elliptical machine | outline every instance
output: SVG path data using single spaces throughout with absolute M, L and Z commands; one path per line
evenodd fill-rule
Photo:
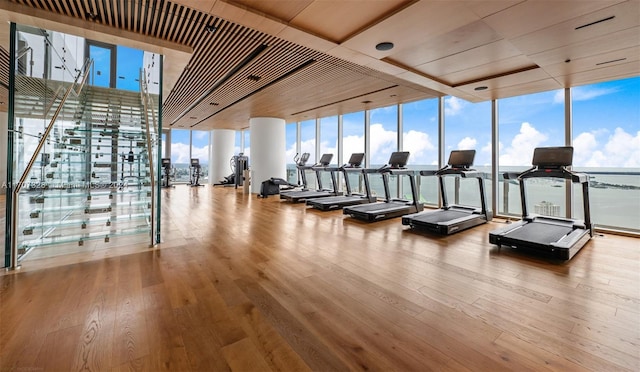
M 170 180 L 174 175 L 174 170 L 171 166 L 171 159 L 169 158 L 162 158 L 161 165 L 163 170 L 161 182 L 161 187 L 164 188 L 168 188 L 173 187 L 175 186 L 171 185 Z
M 196 187 L 205 186 L 201 184 L 200 185 L 199 180 L 202 175 L 201 165 L 199 163 L 199 159 L 197 158 L 192 158 L 190 164 L 190 186 L 192 187 Z

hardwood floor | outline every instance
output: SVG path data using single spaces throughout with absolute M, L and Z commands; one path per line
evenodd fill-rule
M 78 258 L 48 261 L 49 269 L 35 262 L 26 262 L 21 270 L 0 275 L 0 370 L 73 370 L 218 371 L 393 370 L 404 371 L 451 370 L 552 370 L 639 371 L 640 365 L 640 249 L 638 239 L 611 235 L 597 236 L 569 262 L 558 265 L 488 244 L 488 232 L 502 224 L 498 221 L 447 237 L 429 236 L 406 230 L 397 219 L 367 225 L 342 216 L 341 211 L 321 212 L 280 201 L 277 196 L 262 200 L 231 188 L 177 188 L 163 191 L 163 243 L 156 249 L 129 247 L 131 254 L 107 257 L 80 263 Z

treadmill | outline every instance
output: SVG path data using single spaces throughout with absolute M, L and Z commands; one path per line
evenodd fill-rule
M 303 172 L 309 169 L 314 170 L 316 175 L 318 188 L 317 190 L 313 190 L 303 189 L 303 190 L 280 193 L 280 198 L 290 201 L 295 203 L 305 201 L 308 199 L 340 195 L 341 193 L 337 191 L 337 182 L 335 174 L 338 168 L 328 167 L 334 154 L 323 154 L 321 158 L 317 164 L 310 166 L 304 166 L 302 170 Z M 321 174 L 324 170 L 330 172 L 333 189 L 327 189 L 322 187 Z
M 365 170 L 361 168 L 365 153 L 353 153 L 347 163 L 338 169 L 344 174 L 346 191 L 347 191 L 345 195 L 324 197 L 306 200 L 307 205 L 319 210 L 326 211 L 338 209 L 348 206 L 369 203 L 376 201 L 375 197 L 371 196 L 370 186 L 367 177 L 364 177 L 365 194 L 357 193 L 352 192 L 352 191 L 349 179 L 349 173 L 361 173 Z
M 368 169 L 362 170 L 366 179 L 370 173 L 381 173 L 385 192 L 385 201 L 379 202 L 343 207 L 343 214 L 362 220 L 370 222 L 393 218 L 422 211 L 423 207 L 419 202 L 415 179 L 416 172 L 405 168 L 409 156 L 409 152 L 394 152 L 391 156 L 388 164 L 379 169 Z M 391 197 L 389 189 L 389 175 L 409 176 L 413 200 L 396 199 Z
M 593 228 L 590 217 L 589 200 L 589 178 L 587 174 L 573 172 L 565 167 L 572 165 L 573 147 L 547 147 L 545 148 L 535 148 L 532 162 L 533 167 L 517 175 L 513 173 L 504 173 L 505 180 L 515 178 L 519 181 L 522 207 L 522 220 L 489 233 L 489 243 L 496 244 L 500 247 L 504 245 L 547 255 L 563 260 L 569 260 L 588 242 L 593 235 Z M 560 178 L 582 185 L 584 215 L 585 221 L 575 219 L 543 216 L 527 213 L 525 194 L 525 182 L 528 179 L 541 177 Z
M 457 150 L 450 153 L 448 165 L 436 171 L 420 171 L 420 176 L 438 176 L 443 206 L 438 210 L 406 215 L 402 217 L 402 224 L 414 229 L 449 235 L 487 222 L 492 219 L 492 213 L 487 210 L 486 197 L 484 186 L 484 173 L 469 168 L 473 163 L 476 150 Z M 481 208 L 454 204 L 449 206 L 444 182 L 444 178 L 450 175 L 463 178 L 476 178 L 478 182 L 481 204 Z

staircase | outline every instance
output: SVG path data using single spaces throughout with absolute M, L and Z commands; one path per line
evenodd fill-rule
M 36 251 L 38 257 L 58 254 L 70 251 L 70 247 L 84 247 L 92 240 L 110 244 L 115 238 L 136 236 L 148 238 L 152 230 L 153 187 L 150 153 L 159 139 L 158 130 L 154 124 L 158 106 L 157 99 L 137 92 L 91 86 L 86 84 L 79 95 L 71 94 L 64 103 L 50 133 L 36 159 L 18 195 L 16 220 L 17 226 L 17 252 L 19 260 Z M 72 84 L 24 76 L 16 76 L 15 107 L 16 127 L 14 137 L 14 161 L 17 178 L 22 175 L 57 107 L 62 103 L 62 93 Z M 145 106 L 144 100 L 155 103 Z

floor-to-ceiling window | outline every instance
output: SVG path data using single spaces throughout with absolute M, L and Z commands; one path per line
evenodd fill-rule
M 590 178 L 590 199 L 592 222 L 601 226 L 640 230 L 640 81 L 640 77 L 626 79 L 572 88 L 573 122 L 574 170 L 588 173 Z M 573 209 L 575 217 L 583 218 L 582 197 L 580 189 L 574 187 Z
M 438 99 L 428 99 L 404 104 L 402 105 L 403 133 L 403 151 L 410 151 L 411 168 L 417 170 L 433 170 L 438 168 Z M 435 205 L 438 203 L 438 197 L 437 180 L 433 177 L 422 177 L 416 176 L 416 181 L 419 188 L 420 202 Z M 406 194 L 411 191 L 407 176 L 403 181 L 403 193 Z
M 338 149 L 338 117 L 336 116 L 320 118 L 320 135 L 319 144 L 320 154 L 333 154 L 331 164 L 338 164 L 339 161 L 337 147 Z M 332 188 L 330 173 L 328 172 L 320 172 L 323 188 Z
M 175 182 L 189 182 L 190 172 L 189 168 L 191 156 L 190 149 L 190 131 L 184 130 L 172 129 L 171 136 L 171 159 L 172 165 L 175 169 Z
M 503 99 L 499 100 L 499 173 L 508 172 L 521 172 L 531 167 L 533 154 L 535 147 L 560 146 L 565 144 L 564 90 L 557 90 Z M 528 192 L 527 196 L 528 208 L 531 212 L 538 211 L 552 211 L 561 216 L 565 216 L 565 189 L 563 180 L 541 178 L 527 180 Z M 520 196 L 517 181 L 513 180 L 501 181 L 498 185 L 499 196 L 498 205 L 498 213 L 518 216 L 522 213 Z
M 370 111 L 370 158 L 372 167 L 379 167 L 387 163 L 392 152 L 397 151 L 398 147 L 397 135 L 398 131 L 398 105 L 375 109 Z M 379 197 L 384 197 L 385 195 L 381 176 L 373 174 L 370 178 L 372 193 Z M 389 177 L 389 182 L 391 197 L 398 197 L 398 184 L 396 176 Z M 410 157 L 408 162 L 412 163 L 413 159 Z
M 242 131 L 244 139 L 244 145 L 242 151 L 244 155 L 249 157 L 250 155 L 250 130 L 248 129 L 246 129 Z
M 486 203 L 489 208 L 491 204 L 491 184 L 490 180 L 491 170 L 491 156 L 492 152 L 491 139 L 491 102 L 472 103 L 455 97 L 446 97 L 445 102 L 445 137 L 444 166 L 448 160 L 452 150 L 476 150 L 473 169 L 485 172 Z M 445 177 L 445 184 L 449 203 L 480 207 L 481 203 L 478 181 L 474 178 L 470 179 L 465 178 Z
M 199 159 L 199 162 L 201 166 L 201 172 L 200 179 L 205 181 L 208 179 L 208 175 L 209 167 L 208 169 L 209 157 L 209 131 L 191 131 L 191 158 Z
M 314 164 L 316 160 L 315 154 L 316 150 L 316 125 L 315 120 L 308 120 L 300 123 L 300 153 L 309 153 L 309 159 L 307 164 Z M 314 173 L 312 172 L 307 172 L 306 177 L 307 182 L 310 189 L 314 189 L 317 185 L 317 181 Z
M 365 122 L 364 111 L 357 112 L 346 114 L 342 116 L 343 130 L 342 145 L 343 147 L 342 158 L 339 163 L 343 164 L 347 162 L 353 153 L 365 153 Z M 350 191 L 364 194 L 365 192 L 364 185 L 361 173 L 350 172 L 348 173 L 350 186 L 353 189 Z M 366 164 L 362 164 L 363 168 Z
M 297 170 L 296 166 L 295 161 L 296 156 L 299 156 L 298 152 L 297 139 L 297 123 L 287 123 L 285 127 L 286 143 L 286 159 L 287 181 L 291 183 L 297 183 L 298 181 Z

